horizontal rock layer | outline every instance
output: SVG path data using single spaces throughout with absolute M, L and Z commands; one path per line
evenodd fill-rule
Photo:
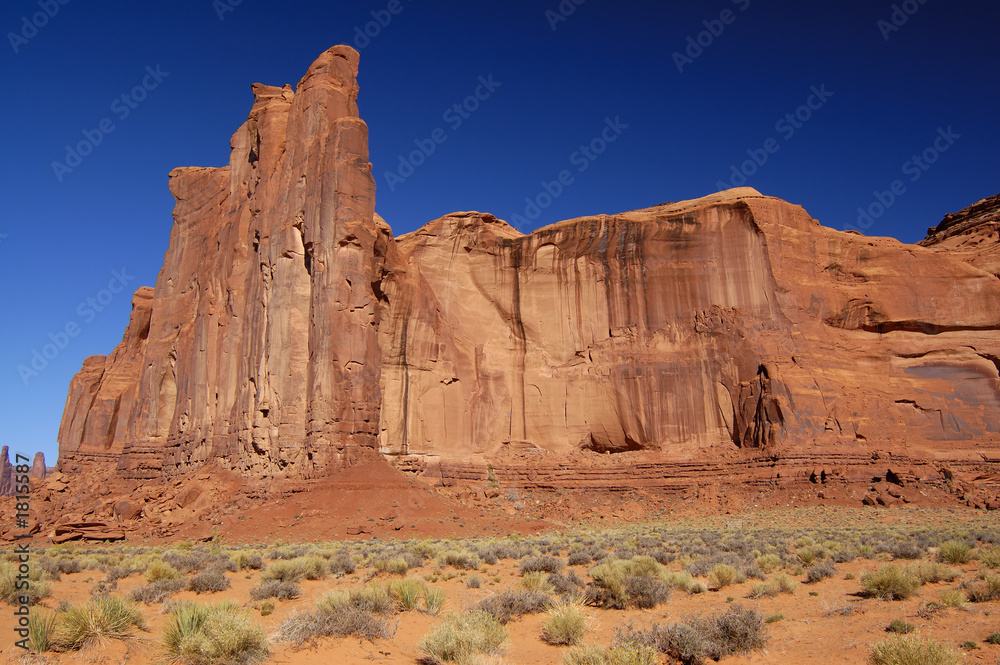
M 102 470 L 132 478 L 153 478 L 212 462 L 250 477 L 316 478 L 343 462 L 355 448 L 377 448 L 399 467 L 448 479 L 485 478 L 489 468 L 512 483 L 611 486 L 624 483 L 668 485 L 691 474 L 811 478 L 812 469 L 833 465 L 862 471 L 873 457 L 903 460 L 909 468 L 952 462 L 968 470 L 1000 459 L 1000 252 L 995 236 L 1000 201 L 990 198 L 946 220 L 919 246 L 824 228 L 799 207 L 746 188 L 640 210 L 564 221 L 524 235 L 489 213 L 456 212 L 397 238 L 376 213 L 365 123 L 357 115 L 357 52 L 336 46 L 314 63 L 295 89 L 253 85 L 254 108 L 232 139 L 229 167 L 176 169 L 169 178 L 176 205 L 169 249 L 155 287 L 137 290 L 124 339 L 109 357 L 89 357 L 71 384 L 59 437 L 61 471 Z

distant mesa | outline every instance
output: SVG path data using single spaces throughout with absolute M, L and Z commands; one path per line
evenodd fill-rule
M 743 188 L 638 210 L 562 221 L 525 235 L 486 212 L 453 213 L 397 238 L 377 213 L 366 125 L 358 116 L 357 51 L 337 45 L 318 57 L 295 88 L 255 84 L 249 116 L 232 137 L 228 167 L 174 169 L 168 183 L 176 202 L 169 245 L 155 287 L 136 290 L 125 335 L 110 355 L 89 357 L 72 380 L 59 433 L 59 471 L 65 474 L 98 473 L 132 480 L 171 477 L 210 463 L 248 478 L 320 479 L 361 449 L 377 450 L 399 469 L 448 483 L 493 475 L 506 484 L 543 487 L 682 488 L 720 479 L 762 487 L 788 483 L 865 482 L 877 474 L 945 481 L 939 469 L 995 472 L 1000 455 L 1000 257 L 997 196 L 945 219 L 919 246 L 825 228 L 796 205 Z

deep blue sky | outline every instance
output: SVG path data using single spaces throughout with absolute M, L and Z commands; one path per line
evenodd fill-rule
M 453 210 L 486 210 L 509 220 L 563 170 L 572 170 L 574 181 L 528 228 L 584 214 L 611 213 L 705 195 L 772 136 L 780 147 L 746 184 L 801 205 L 827 226 L 843 228 L 897 178 L 907 190 L 868 231 L 914 243 L 945 214 L 1000 191 L 1000 140 L 997 129 L 1000 8 L 993 3 L 928 0 L 886 41 L 877 21 L 891 19 L 891 2 L 854 1 L 813 3 L 780 0 L 718 0 L 694 3 L 585 1 L 553 31 L 544 11 L 558 9 L 559 1 L 484 3 L 401 0 L 403 10 L 362 50 L 360 112 L 369 125 L 380 212 L 399 235 Z M 244 0 L 221 20 L 212 1 L 69 2 L 15 52 L 8 35 L 0 45 L 4 90 L 3 217 L 0 228 L 0 263 L 5 296 L 0 392 L 4 424 L 2 442 L 21 452 L 43 451 L 51 464 L 56 454 L 56 434 L 70 379 L 87 355 L 109 353 L 121 338 L 131 305 L 128 294 L 117 295 L 99 314 L 77 311 L 80 303 L 98 295 L 117 269 L 132 277 L 126 290 L 153 284 L 167 246 L 173 203 L 165 185 L 170 168 L 227 164 L 229 138 L 250 110 L 250 83 L 295 84 L 318 54 L 333 44 L 354 42 L 356 31 L 390 2 L 327 2 Z M 440 126 L 449 138 L 411 177 L 391 191 L 383 174 Z M 61 183 L 51 165 L 107 117 L 116 127 Z M 502 85 L 456 130 L 444 121 L 443 112 L 475 91 L 478 77 L 491 76 Z M 69 323 L 81 330 L 26 386 L 17 370 Z M 680 73 L 672 57 L 728 7 L 732 22 Z M 583 173 L 571 161 L 573 153 L 599 136 L 607 117 L 629 126 Z M 915 183 L 903 171 L 904 162 L 932 146 L 939 129 L 961 136 Z M 111 102 L 144 81 L 147 65 L 170 74 L 123 120 Z M 824 84 L 833 95 L 790 137 L 775 124 Z M 40 11 L 37 0 L 7 0 L 0 9 L 2 33 L 22 32 L 22 18 Z

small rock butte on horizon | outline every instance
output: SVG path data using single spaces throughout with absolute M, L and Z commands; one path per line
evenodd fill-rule
M 919 475 L 941 463 L 995 475 L 1000 453 L 1000 248 L 997 240 L 998 196 L 947 218 L 918 246 L 824 228 L 799 206 L 743 188 L 642 210 L 563 221 L 524 235 L 489 213 L 455 212 L 398 238 L 376 212 L 366 124 L 358 117 L 357 52 L 339 45 L 322 54 L 295 88 L 253 84 L 253 109 L 232 138 L 229 167 L 174 169 L 168 182 L 176 203 L 169 246 L 155 286 L 138 288 L 123 339 L 110 355 L 89 357 L 71 383 L 59 434 L 59 471 L 70 474 L 91 470 L 136 479 L 175 475 L 210 461 L 249 477 L 317 478 L 343 462 L 353 447 L 378 449 L 400 469 L 448 479 L 485 479 L 487 464 L 505 481 L 543 486 L 605 487 L 654 486 L 726 476 L 753 484 L 831 475 L 864 480 L 887 465 Z

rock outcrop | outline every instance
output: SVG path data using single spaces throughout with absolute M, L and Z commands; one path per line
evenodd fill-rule
M 402 469 L 453 479 L 486 478 L 487 468 L 510 483 L 591 487 L 591 482 L 667 485 L 700 474 L 730 474 L 763 484 L 781 478 L 871 477 L 880 474 L 937 474 L 942 461 L 963 469 L 1000 462 L 1000 293 L 996 196 L 948 218 L 918 246 L 824 228 L 800 207 L 745 188 L 630 212 L 567 220 L 524 235 L 489 213 L 456 212 L 397 238 L 376 212 L 365 124 L 357 115 L 357 53 L 341 45 L 322 54 L 295 89 L 253 85 L 254 107 L 231 141 L 232 156 L 227 167 L 176 169 L 169 186 L 177 201 L 169 249 L 155 287 L 137 290 L 124 339 L 109 357 L 89 357 L 71 385 L 60 432 L 60 472 L 96 469 L 134 479 L 180 474 L 209 461 L 248 477 L 318 478 L 359 449 L 377 449 Z

